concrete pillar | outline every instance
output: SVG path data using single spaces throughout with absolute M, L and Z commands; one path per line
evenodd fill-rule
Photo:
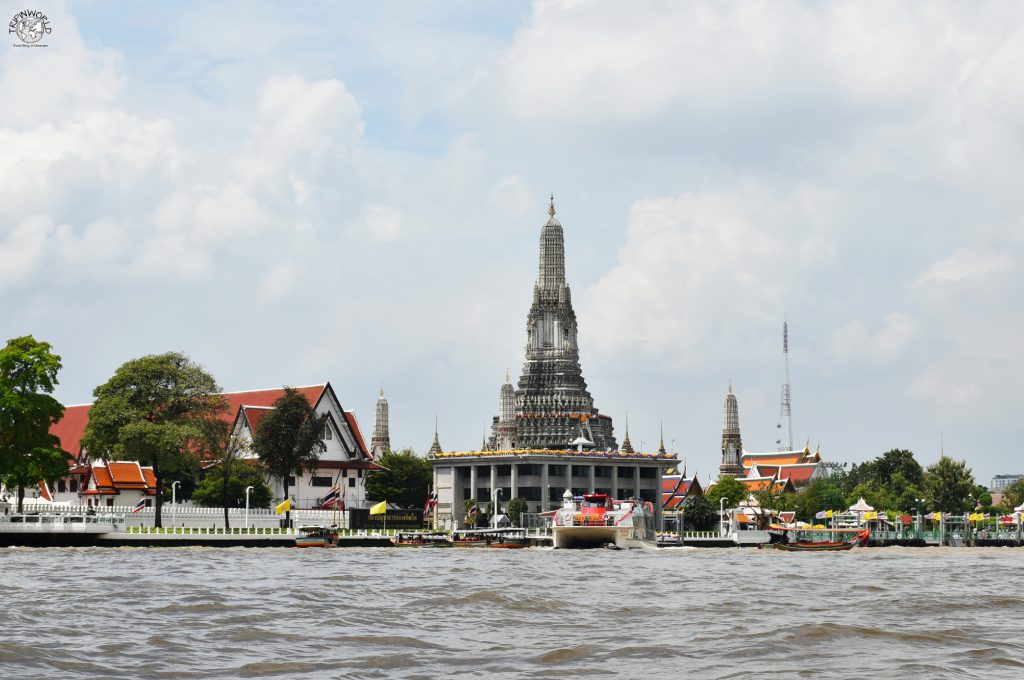
M 636 499 L 640 497 L 640 466 L 636 465 L 634 468 L 634 484 L 633 495 Z
M 498 510 L 496 505 L 497 495 L 496 491 L 498 487 L 497 482 L 497 466 L 493 463 L 490 467 L 490 483 L 491 497 L 490 502 L 495 505 L 492 506 L 496 514 L 498 514 Z
M 539 511 L 543 512 L 547 510 L 549 506 L 550 491 L 549 486 L 550 481 L 549 476 L 549 463 L 542 463 L 541 485 L 542 497 Z
M 614 464 L 611 468 L 611 480 L 610 478 L 611 494 L 614 499 L 619 499 L 618 484 L 618 466 Z
M 472 499 L 477 500 L 478 473 L 476 465 L 470 465 L 470 492 L 469 497 Z
M 518 465 L 514 462 L 511 466 L 511 473 L 510 478 L 511 482 L 510 497 L 508 500 L 519 497 L 518 484 L 519 479 L 518 476 Z
M 588 466 L 588 474 L 589 490 L 592 494 L 595 490 L 595 465 L 592 464 Z

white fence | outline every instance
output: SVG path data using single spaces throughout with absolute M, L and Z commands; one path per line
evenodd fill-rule
M 208 508 L 189 505 L 164 503 L 162 509 L 162 523 L 164 527 L 207 528 L 224 528 L 224 508 Z M 250 509 L 247 514 L 244 508 L 230 508 L 228 512 L 230 526 L 257 529 L 280 528 L 286 516 L 266 509 Z M 347 511 L 317 510 L 291 510 L 291 517 L 293 526 L 335 524 L 341 528 L 349 528 Z M 123 527 L 150 527 L 154 525 L 155 509 L 149 507 L 134 513 L 131 506 L 106 506 L 93 509 L 95 513 L 105 516 L 123 516 Z M 24 503 L 23 510 L 26 514 L 37 513 L 44 515 L 84 514 L 89 508 L 52 504 L 36 504 Z M 15 507 L 12 503 L 10 511 L 14 512 Z

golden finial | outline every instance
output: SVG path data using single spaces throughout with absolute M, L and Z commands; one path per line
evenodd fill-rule
M 510 381 L 510 374 L 509 369 L 506 369 L 506 383 L 509 383 Z
M 382 385 L 379 392 L 379 397 L 382 398 L 384 397 L 384 391 Z
M 550 197 L 549 212 L 549 216 L 553 218 L 555 215 L 555 209 L 553 193 L 552 193 Z

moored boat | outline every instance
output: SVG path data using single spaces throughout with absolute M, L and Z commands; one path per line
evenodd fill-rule
M 769 527 L 770 542 L 766 545 L 783 551 L 800 552 L 843 551 L 850 550 L 857 546 L 866 545 L 870 537 L 870 529 L 811 529 L 801 530 L 787 527 L 773 525 Z M 811 540 L 806 534 L 828 534 L 832 540 Z M 791 539 L 790 532 L 795 533 Z
M 637 499 L 616 501 L 606 494 L 587 494 L 577 500 L 567 491 L 563 499 L 563 505 L 552 517 L 552 533 L 555 548 L 592 548 L 603 547 L 626 548 L 656 547 L 656 538 L 654 530 L 655 519 L 653 506 Z
M 311 525 L 309 526 L 302 526 L 298 528 L 298 536 L 295 537 L 295 547 L 303 548 L 316 547 L 337 547 L 338 543 L 338 528 L 335 526 L 327 527 Z
M 504 528 L 500 529 L 453 530 L 451 537 L 451 544 L 456 547 L 470 547 L 511 549 L 529 547 L 529 542 L 525 529 L 515 528 Z
M 404 532 L 396 534 L 391 538 L 392 545 L 396 547 L 450 547 L 451 545 L 447 533 L 438 531 L 424 531 L 420 532 Z

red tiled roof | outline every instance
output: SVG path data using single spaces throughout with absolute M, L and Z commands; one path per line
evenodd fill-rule
M 353 411 L 343 411 L 344 416 L 355 437 L 358 446 L 365 457 L 371 460 L 374 458 L 368 449 L 363 438 Z
M 62 419 L 49 428 L 50 434 L 58 437 L 61 448 L 76 457 L 82 452 L 80 443 L 88 420 L 88 416 L 91 404 L 65 407 Z
M 259 407 L 247 405 L 241 407 L 242 412 L 248 424 L 250 432 L 254 434 L 256 431 L 263 416 L 273 409 L 269 407 Z
M 76 457 L 81 453 L 81 440 L 88 421 L 88 415 L 92 405 L 86 404 L 66 407 L 62 418 L 50 428 L 50 433 L 58 437 L 61 443 L 61 448 Z M 220 418 L 229 424 L 233 423 L 241 406 L 271 406 L 284 392 L 284 387 L 260 390 L 224 393 L 229 408 L 221 414 Z M 326 388 L 326 384 L 294 388 L 300 393 L 304 395 L 311 404 L 315 406 Z M 361 444 L 364 449 L 366 444 Z
M 779 479 L 788 479 L 794 484 L 807 482 L 813 474 L 817 468 L 817 464 L 803 464 L 791 466 L 781 466 L 778 471 Z
M 96 488 L 99 490 L 109 489 L 113 490 L 115 487 L 114 483 L 108 468 L 100 463 L 93 466 L 92 473 L 96 483 Z
M 133 461 L 127 461 L 123 462 L 109 462 L 107 466 L 114 484 L 119 489 L 128 489 L 133 488 L 140 489 L 145 488 L 146 482 L 139 464 Z

